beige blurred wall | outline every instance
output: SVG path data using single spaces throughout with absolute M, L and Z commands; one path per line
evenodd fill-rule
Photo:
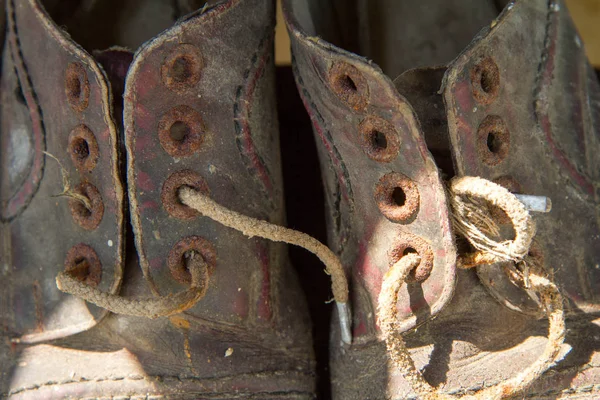
M 277 22 L 275 43 L 276 47 L 275 52 L 275 60 L 277 65 L 290 65 L 291 61 L 290 41 L 283 17 L 281 5 L 281 0 L 278 0 L 277 5 Z
M 585 45 L 587 54 L 592 64 L 600 68 L 600 0 L 566 0 L 568 7 L 582 37 Z
M 566 0 L 568 7 L 582 37 L 585 44 L 586 50 L 592 64 L 600 68 L 600 0 Z M 291 60 L 289 38 L 283 20 L 281 9 L 281 1 L 278 0 L 276 42 L 276 63 L 279 65 L 289 65 Z

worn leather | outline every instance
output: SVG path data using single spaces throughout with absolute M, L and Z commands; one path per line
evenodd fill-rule
M 505 10 L 492 27 L 481 34 L 449 68 L 444 85 L 444 98 L 447 105 L 448 125 L 457 172 L 461 175 L 476 175 L 492 180 L 511 180 L 520 192 L 526 194 L 546 194 L 552 199 L 552 212 L 536 215 L 537 228 L 536 245 L 547 258 L 546 263 L 552 269 L 566 296 L 579 307 L 600 305 L 600 270 L 594 267 L 600 259 L 600 223 L 598 219 L 600 160 L 595 150 L 600 146 L 598 97 L 600 90 L 595 73 L 588 64 L 582 42 L 562 2 L 539 2 L 518 2 Z M 491 150 L 483 148 L 480 126 L 488 116 L 498 117 L 509 132 L 507 155 L 497 164 L 492 165 L 486 160 Z M 496 64 L 500 74 L 498 81 L 490 84 L 498 87 L 496 96 L 483 102 L 474 97 L 471 73 L 485 58 Z M 504 288 L 503 273 L 484 278 L 485 285 L 510 306 L 531 310 L 537 306 Z M 518 28 L 526 23 L 536 28 L 525 38 Z M 510 68 L 515 64 L 528 64 L 523 69 Z M 519 52 L 511 51 L 518 44 Z M 492 279 L 497 285 L 489 285 Z
M 395 90 L 391 81 L 378 69 L 364 60 L 330 45 L 299 30 L 294 12 L 295 3 L 287 3 L 287 16 L 293 38 L 294 66 L 299 90 L 312 121 L 320 148 L 330 226 L 330 244 L 340 257 L 353 281 L 353 297 L 354 336 L 358 342 L 368 342 L 376 338 L 375 305 L 383 276 L 397 253 L 411 247 L 432 255 L 433 264 L 429 279 L 399 294 L 401 301 L 408 304 L 411 300 L 427 307 L 404 308 L 399 310 L 399 316 L 405 329 L 411 328 L 436 314 L 450 298 L 454 284 L 455 252 L 442 182 L 432 157 L 428 151 L 417 121 L 411 107 Z M 407 177 L 415 187 L 418 206 L 401 222 L 384 217 L 380 210 L 376 192 L 379 181 L 390 173 L 398 173 Z M 334 66 L 352 65 L 352 73 L 358 90 L 360 103 L 352 105 L 336 96 L 331 88 L 337 76 L 332 70 Z M 390 149 L 395 141 L 398 149 L 383 161 L 377 161 L 367 154 L 369 147 L 363 136 L 379 130 L 385 133 Z M 401 243 L 409 234 L 412 240 Z M 398 207 L 402 211 L 411 209 Z M 405 189 L 408 204 L 409 196 Z
M 5 271 L 4 282 L 9 299 L 3 305 L 3 317 L 12 321 L 11 334 L 26 343 L 62 337 L 93 327 L 105 314 L 101 309 L 87 307 L 83 301 L 61 293 L 55 286 L 56 273 L 64 268 L 66 254 L 73 246 L 83 243 L 93 248 L 102 266 L 101 277 L 97 288 L 114 293 L 118 291 L 123 273 L 124 190 L 118 171 L 118 140 L 116 127 L 110 114 L 110 94 L 103 73 L 97 63 L 58 29 L 36 3 L 23 1 L 7 1 L 8 32 L 3 58 L 2 101 L 2 150 L 2 254 Z M 52 197 L 63 192 L 60 165 L 68 172 L 73 188 L 85 181 L 97 188 L 104 208 L 99 225 L 93 229 L 86 229 L 77 224 L 72 216 L 69 198 Z M 94 136 L 97 146 L 97 161 L 93 169 L 77 169 L 71 158 L 69 150 L 71 132 L 84 125 Z M 69 102 L 67 90 L 67 66 L 81 71 L 75 78 L 82 94 L 74 105 Z M 43 64 L 39 62 L 39 54 L 48 55 Z M 47 156 L 43 152 L 51 153 L 61 164 Z M 57 68 L 45 68 L 55 64 Z
M 499 18 L 483 18 L 487 13 L 464 13 L 464 31 L 472 30 L 477 15 L 481 31 L 469 45 L 460 34 L 422 47 L 412 43 L 402 22 L 419 26 L 420 6 L 391 16 L 395 2 L 358 1 L 356 6 L 343 9 L 335 2 L 288 0 L 283 5 L 292 40 L 297 85 L 312 119 L 328 196 L 330 241 L 341 257 L 352 281 L 354 344 L 343 346 L 334 324 L 331 342 L 332 391 L 336 399 L 415 398 L 415 394 L 399 372 L 390 365 L 376 322 L 378 286 L 368 284 L 384 275 L 396 254 L 388 252 L 394 241 L 423 234 L 436 247 L 434 268 L 452 264 L 454 237 L 445 243 L 447 202 L 422 203 L 418 216 L 407 224 L 391 224 L 372 197 L 380 176 L 393 169 L 411 177 L 430 176 L 429 188 L 454 175 L 478 175 L 491 180 L 510 174 L 515 180 L 499 180 L 511 190 L 527 194 L 546 195 L 553 200 L 554 210 L 546 215 L 535 214 L 538 231 L 535 252 L 542 257 L 566 298 L 568 333 L 559 363 L 523 393 L 525 398 L 597 398 L 600 390 L 600 318 L 597 300 L 598 230 L 597 165 L 598 125 L 598 83 L 586 63 L 583 50 L 563 2 L 523 1 L 509 4 Z M 548 326 L 535 302 L 523 291 L 504 278 L 499 266 L 480 266 L 477 271 L 459 271 L 449 279 L 433 273 L 421 284 L 410 283 L 400 291 L 397 314 L 413 357 L 428 381 L 445 392 L 458 394 L 489 386 L 515 375 L 541 355 Z M 361 123 L 368 113 L 378 113 L 391 123 L 401 139 L 397 158 L 387 162 L 372 162 L 360 141 Z M 454 2 L 454 13 L 436 13 L 437 6 L 428 8 L 436 15 L 425 18 L 426 24 L 438 20 L 432 32 L 423 28 L 420 44 L 436 36 L 441 26 L 452 26 L 449 35 L 459 29 L 462 12 L 472 2 Z M 487 115 L 501 117 L 509 130 L 510 146 L 488 149 L 487 137 L 477 133 Z M 342 93 L 366 93 L 366 102 L 354 102 L 350 108 L 332 78 L 340 61 L 352 66 L 343 69 L 352 81 Z M 500 78 L 498 87 L 493 87 L 493 76 L 481 77 L 481 61 L 487 57 L 494 58 Z M 426 231 L 415 230 L 424 214 L 439 221 Z M 452 298 L 427 295 L 430 287 L 455 291 Z M 355 194 L 352 209 L 343 195 L 349 181 Z M 368 38 L 369 47 L 352 39 L 351 32 Z M 378 67 L 378 63 L 388 74 L 401 75 L 392 83 Z M 390 52 L 389 43 L 413 53 Z M 456 61 L 442 44 L 447 42 L 455 51 Z M 412 163 L 417 156 L 436 162 Z M 415 178 L 421 197 L 423 181 Z M 365 324 L 364 309 L 371 319 Z M 488 10 L 484 1 L 476 4 Z M 375 58 L 372 62 L 357 54 Z M 364 229 L 377 223 L 377 229 Z
M 280 224 L 285 224 L 275 108 L 273 50 L 274 2 L 258 0 L 226 0 L 191 13 L 144 45 L 133 55 L 123 48 L 94 52 L 95 59 L 56 25 L 36 0 L 11 0 L 8 6 L 9 35 L 3 56 L 2 93 L 3 295 L 0 313 L 4 343 L 0 357 L 2 375 L 0 393 L 15 398 L 100 398 L 129 397 L 305 399 L 313 398 L 314 380 L 310 327 L 302 297 L 286 255 L 285 246 L 256 238 L 251 239 L 192 213 L 188 219 L 179 218 L 163 195 L 168 177 L 186 170 L 197 174 L 202 189 L 215 200 L 239 212 Z M 58 291 L 54 282 L 71 246 L 83 242 L 95 250 L 103 268 L 98 288 L 132 298 L 147 298 L 186 290 L 186 270 L 170 270 L 168 258 L 182 241 L 204 256 L 211 270 L 206 296 L 185 313 L 155 320 L 114 315 Z M 97 186 L 105 205 L 99 227 L 85 229 L 73 222 L 68 199 L 50 197 L 62 191 L 60 168 L 43 150 L 59 158 L 74 184 L 84 180 Z M 72 128 L 85 123 L 97 138 L 99 157 L 90 173 L 86 164 L 76 168 L 68 147 Z M 79 95 L 71 106 L 65 86 L 65 72 L 72 62 L 81 63 L 90 89 L 85 108 Z M 184 137 L 200 139 L 177 155 L 163 142 L 170 137 L 169 126 L 179 121 Z M 18 151 L 25 155 L 21 162 L 10 156 Z

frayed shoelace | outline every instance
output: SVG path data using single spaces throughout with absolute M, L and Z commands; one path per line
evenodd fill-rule
M 378 303 L 378 320 L 391 362 L 406 379 L 420 398 L 425 400 L 466 399 L 506 399 L 520 393 L 543 374 L 556 360 L 565 336 L 563 300 L 559 290 L 536 260 L 528 255 L 535 232 L 535 225 L 528 211 L 515 195 L 499 185 L 478 177 L 459 177 L 451 180 L 448 191 L 455 232 L 467 239 L 478 252 L 459 256 L 456 264 L 462 268 L 470 268 L 482 264 L 509 262 L 522 268 L 512 270 L 524 288 L 537 293 L 549 320 L 548 342 L 542 355 L 526 369 L 511 379 L 468 395 L 451 395 L 442 393 L 428 383 L 416 367 L 402 337 L 397 318 L 396 305 L 398 292 L 411 270 L 419 265 L 420 260 L 417 254 L 409 254 L 403 257 L 388 270 L 383 281 Z M 306 234 L 237 213 L 220 205 L 205 195 L 191 188 L 183 186 L 179 192 L 181 202 L 223 225 L 241 232 L 250 238 L 255 236 L 302 247 L 318 256 L 332 280 L 332 289 L 338 308 L 343 343 L 351 344 L 350 315 L 348 305 L 348 281 L 339 258 L 321 242 Z M 57 287 L 62 290 L 115 313 L 153 318 L 175 314 L 189 309 L 205 295 L 208 284 L 208 272 L 206 264 L 199 254 L 193 254 L 188 261 L 188 268 L 192 276 L 192 282 L 189 289 L 177 294 L 150 299 L 132 300 L 91 288 L 63 271 L 57 277 Z M 499 228 L 483 202 L 487 202 L 503 210 L 511 220 L 516 234 L 514 240 L 504 241 L 495 240 Z
M 529 213 L 516 196 L 497 184 L 478 177 L 460 177 L 451 180 L 448 191 L 452 213 L 454 230 L 466 238 L 478 252 L 459 256 L 456 264 L 461 268 L 470 268 L 482 264 L 491 264 L 503 262 L 511 262 L 525 267 L 517 271 L 527 271 L 520 279 L 524 288 L 537 293 L 548 317 L 549 323 L 548 343 L 540 357 L 527 368 L 512 378 L 498 384 L 467 395 L 451 395 L 442 393 L 428 383 L 417 369 L 406 346 L 399 329 L 396 314 L 396 307 L 398 292 L 411 270 L 419 264 L 420 258 L 414 254 L 407 255 L 394 264 L 386 274 L 378 300 L 378 322 L 386 343 L 390 360 L 410 384 L 419 397 L 424 400 L 468 399 L 491 400 L 511 398 L 522 392 L 552 366 L 558 356 L 566 334 L 563 307 L 563 299 L 557 287 L 534 258 L 528 255 L 535 233 L 535 225 Z M 512 222 L 515 232 L 515 239 L 507 241 L 500 241 L 493 239 L 500 230 L 481 200 L 500 208 L 505 212 Z

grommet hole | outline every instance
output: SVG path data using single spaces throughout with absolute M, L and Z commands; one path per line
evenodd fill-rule
M 391 123 L 376 115 L 368 115 L 359 125 L 359 137 L 361 146 L 364 152 L 372 159 L 379 162 L 389 162 L 397 157 L 400 147 L 400 142 L 398 133 L 395 128 Z
M 480 84 L 481 88 L 484 92 L 488 94 L 492 93 L 496 90 L 499 83 L 498 80 L 498 76 L 493 74 L 489 70 L 485 69 L 481 72 Z
M 390 254 L 390 265 L 392 265 L 399 261 L 404 257 L 410 254 L 417 254 L 421 259 L 420 263 L 411 271 L 407 277 L 407 282 L 422 282 L 429 277 L 433 268 L 434 261 L 433 252 L 429 244 L 422 238 L 404 231 L 395 243 Z
M 488 133 L 487 141 L 486 141 L 489 151 L 493 153 L 499 153 L 501 150 L 502 146 L 502 142 L 500 138 L 502 136 L 497 132 L 492 131 Z
M 337 84 L 339 88 L 343 91 L 348 91 L 355 92 L 358 90 L 356 85 L 352 78 L 348 75 L 341 75 L 337 80 Z
M 481 123 L 478 129 L 478 138 L 477 147 L 482 161 L 491 166 L 501 163 L 509 155 L 510 141 L 510 133 L 502 118 L 496 115 L 488 115 Z
M 74 111 L 81 112 L 87 108 L 89 100 L 90 90 L 89 83 L 86 70 L 81 63 L 70 63 L 67 67 L 65 75 L 64 88 L 68 102 Z
M 499 92 L 500 86 L 500 72 L 498 67 L 494 60 L 490 57 L 486 57 L 471 68 L 470 75 L 473 96 L 478 103 L 489 104 L 495 100 Z
M 100 283 L 102 275 L 102 266 L 97 254 L 91 246 L 81 243 L 72 247 L 68 252 L 65 259 L 64 268 L 67 273 L 79 281 L 94 287 Z
M 173 62 L 171 69 L 171 75 L 174 80 L 181 83 L 185 82 L 191 78 L 194 67 L 191 59 L 185 56 L 181 56 L 176 58 Z
M 81 162 L 85 162 L 85 160 L 90 156 L 90 151 L 88 143 L 85 139 L 81 138 L 77 138 L 73 141 L 72 148 L 72 152 L 74 156 Z
M 75 212 L 79 217 L 80 218 L 85 219 L 89 218 L 92 214 L 92 211 L 86 207 L 84 203 L 83 203 L 79 201 L 74 205 Z
M 372 145 L 375 149 L 384 150 L 388 147 L 388 142 L 385 134 L 377 130 L 374 130 L 371 134 L 371 141 Z
M 406 201 L 406 195 L 404 191 L 401 187 L 395 187 L 392 192 L 391 197 L 391 202 L 395 205 L 399 207 L 401 207 L 405 205 Z
M 412 247 L 406 247 L 402 253 L 403 256 L 406 256 L 410 254 L 417 254 L 418 256 L 418 251 Z
M 190 107 L 184 105 L 180 105 L 172 109 L 163 115 L 158 125 L 158 134 L 161 145 L 168 154 L 174 157 L 184 157 L 191 156 L 199 150 L 204 140 L 205 131 L 202 119 L 199 113 Z
M 97 163 L 99 156 L 99 148 L 94 134 L 87 126 L 82 124 L 72 130 L 69 136 L 69 143 L 68 147 L 73 163 L 78 170 L 88 172 L 94 169 Z
M 421 282 L 425 280 L 429 276 L 430 272 L 427 267 L 423 267 L 424 264 L 421 261 L 414 269 L 410 271 L 409 275 L 407 277 L 407 282 Z M 402 257 L 406 256 L 410 254 L 414 254 L 420 256 L 419 252 L 413 247 L 409 246 L 402 251 Z
M 74 189 L 76 193 L 88 199 L 90 207 L 86 206 L 80 199 L 70 199 L 69 204 L 72 216 L 74 220 L 78 225 L 87 230 L 95 230 L 102 220 L 104 211 L 104 206 L 101 195 L 97 188 L 90 183 L 84 182 Z
M 75 76 L 69 76 L 66 83 L 68 97 L 72 99 L 77 102 L 81 100 L 82 92 L 82 85 L 79 77 Z
M 188 250 L 181 255 L 180 261 L 180 265 L 178 273 L 179 277 L 179 280 L 183 281 L 187 283 L 191 282 L 191 274 L 189 270 L 189 259 L 194 256 L 195 250 Z
M 182 121 L 175 121 L 171 126 L 169 130 L 170 136 L 173 140 L 180 143 L 186 140 L 186 138 L 191 134 L 191 130 L 190 126 L 186 123 Z
M 79 257 L 74 260 L 74 266 L 69 272 L 71 275 L 80 281 L 84 281 L 89 274 L 90 270 L 90 263 L 85 257 Z
M 167 265 L 174 279 L 180 283 L 186 285 L 191 284 L 191 274 L 189 270 L 189 262 L 191 257 L 202 257 L 208 268 L 209 276 L 213 272 L 216 266 L 216 253 L 214 247 L 204 238 L 197 236 L 190 236 L 182 239 L 173 246 L 170 251 L 167 260 Z
M 199 214 L 197 211 L 183 204 L 180 199 L 179 193 L 182 188 L 187 187 L 206 194 L 209 192 L 207 185 L 201 176 L 195 172 L 190 170 L 183 170 L 174 173 L 168 177 L 163 185 L 161 195 L 161 199 L 163 206 L 169 215 L 176 218 L 184 220 L 190 220 L 196 218 Z
M 180 261 L 177 268 L 178 270 L 174 275 L 178 275 L 176 279 L 181 282 L 187 284 L 191 283 L 192 277 L 190 270 L 190 262 L 193 257 L 199 257 L 204 258 L 200 250 L 193 248 L 183 252 L 180 258 Z M 208 273 L 211 274 L 214 267 L 212 264 L 208 266 Z M 208 260 L 204 259 L 205 263 Z
M 176 203 L 182 207 L 184 207 L 189 209 L 189 207 L 182 202 L 180 196 L 181 191 L 185 188 L 186 189 L 191 189 L 197 191 L 202 189 L 201 187 L 197 185 L 193 186 L 186 184 L 182 184 L 176 189 L 177 195 Z
M 334 63 L 329 72 L 328 81 L 332 90 L 339 99 L 348 106 L 356 111 L 360 110 L 364 110 L 368 103 L 369 97 L 368 83 L 362 72 L 352 65 L 343 61 L 339 61 Z
M 189 44 L 182 44 L 175 47 L 166 58 L 161 67 L 161 74 L 163 83 L 170 89 L 177 92 L 185 92 L 194 89 L 195 85 L 200 81 L 202 72 L 204 65 L 200 51 L 196 46 Z
M 385 217 L 394 222 L 407 224 L 412 222 L 418 213 L 420 201 L 420 197 L 418 189 L 414 181 L 402 174 L 393 172 L 385 175 L 380 179 L 375 188 L 375 200 L 380 210 Z

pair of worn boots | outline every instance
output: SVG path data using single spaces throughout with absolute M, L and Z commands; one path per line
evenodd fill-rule
M 563 1 L 556 0 L 486 1 L 284 0 L 283 14 L 291 36 L 295 81 L 316 135 L 324 186 L 328 228 L 327 247 L 308 235 L 285 228 L 273 61 L 275 6 L 272 0 L 174 1 L 144 0 L 6 0 L 1 86 L 1 187 L 0 394 L 13 399 L 92 398 L 310 399 L 315 397 L 315 363 L 305 299 L 287 257 L 286 243 L 304 247 L 323 260 L 336 305 L 332 320 L 329 362 L 333 399 L 558 399 L 596 399 L 600 393 L 600 88 Z

